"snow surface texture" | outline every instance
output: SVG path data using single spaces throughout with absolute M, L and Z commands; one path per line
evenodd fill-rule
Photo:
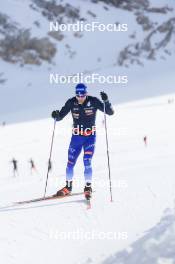
M 148 262 L 152 258 L 170 258 L 170 255 L 154 253 L 153 249 L 165 244 L 168 250 L 167 237 L 173 228 L 171 224 L 164 224 L 159 242 L 157 235 L 160 226 L 153 228 L 145 238 L 146 231 L 158 224 L 166 208 L 173 210 L 175 193 L 174 164 L 175 145 L 174 138 L 175 129 L 173 120 L 175 108 L 171 95 L 116 106 L 116 115 L 108 118 L 109 140 L 114 201 L 110 203 L 104 129 L 102 121 L 104 115 L 98 114 L 98 132 L 96 152 L 93 161 L 94 178 L 93 185 L 94 191 L 91 210 L 87 210 L 83 196 L 69 197 L 64 200 L 42 202 L 13 208 L 9 207 L 11 202 L 39 197 L 43 195 L 45 183 L 50 143 L 53 125 L 53 120 L 44 120 L 1 127 L 0 132 L 0 157 L 1 161 L 0 168 L 0 199 L 1 203 L 0 216 L 0 253 L 3 263 L 13 264 L 26 263 L 58 263 L 61 259 L 65 264 L 86 263 L 120 263 L 115 261 L 115 257 L 123 262 L 128 264 L 126 254 L 114 255 L 119 251 L 129 247 L 134 241 L 139 241 L 132 245 L 133 251 L 131 260 L 138 257 L 143 258 L 143 263 L 167 263 L 165 262 Z M 54 168 L 49 176 L 47 194 L 54 194 L 57 189 L 62 187 L 65 181 L 65 168 L 67 160 L 67 148 L 69 143 L 71 131 L 71 116 L 61 122 L 57 123 L 52 160 Z M 82 191 L 84 186 L 82 156 L 80 156 L 75 171 L 74 192 Z M 19 162 L 19 176 L 13 177 L 11 160 L 14 156 Z M 31 175 L 29 160 L 32 156 L 36 164 L 37 172 Z M 148 140 L 146 148 L 143 139 L 145 134 Z M 147 254 L 141 255 L 145 249 Z M 175 260 L 171 253 L 171 259 Z M 170 238 L 173 244 L 173 237 Z M 108 259 L 110 255 L 114 257 Z
M 67 85 L 49 84 L 49 73 L 70 74 L 81 73 L 97 73 L 103 75 L 127 75 L 129 80 L 127 85 L 118 84 L 114 85 L 101 85 L 97 83 L 89 85 L 89 92 L 98 95 L 101 89 L 105 89 L 110 96 L 113 103 L 125 102 L 175 92 L 173 84 L 175 80 L 174 73 L 174 15 L 175 1 L 169 1 L 131 1 L 122 1 L 132 6 L 131 12 L 123 7 L 118 8 L 102 1 L 79 0 L 69 1 L 55 1 L 58 11 L 58 16 L 55 16 L 55 5 L 48 8 L 46 0 L 9 0 L 0 3 L 0 39 L 7 41 L 5 46 L 0 41 L 0 57 L 7 58 L 0 61 L 0 122 L 10 122 L 23 121 L 49 117 L 49 113 L 53 108 L 59 108 L 66 99 L 75 93 L 73 83 Z M 62 18 L 64 22 L 75 22 L 81 18 L 86 22 L 97 21 L 104 24 L 115 23 L 128 24 L 128 32 L 113 33 L 109 32 L 84 32 L 78 36 L 72 32 L 65 32 L 63 39 L 49 35 L 49 21 Z M 7 55 L 17 49 L 18 51 L 11 59 Z M 161 8 L 161 12 L 149 10 L 154 7 Z M 18 38 L 7 40 L 12 36 L 17 34 Z M 33 55 L 42 64 L 33 61 Z M 8 60 L 12 59 L 18 62 L 12 64 Z M 63 13 L 59 14 L 61 4 Z M 40 50 L 41 40 L 44 44 Z M 46 37 L 50 42 L 42 40 Z M 28 64 L 24 63 L 23 60 L 27 60 Z M 54 47 L 57 49 L 55 54 Z
M 175 263 L 175 254 L 174 250 L 175 246 L 175 216 L 173 211 L 167 211 L 166 214 L 157 225 L 148 232 L 144 237 L 140 239 L 125 250 L 117 254 L 103 262 L 105 264 L 115 264 L 113 263 L 128 264 L 143 263 L 148 264 L 152 263 L 163 264 L 171 264 Z

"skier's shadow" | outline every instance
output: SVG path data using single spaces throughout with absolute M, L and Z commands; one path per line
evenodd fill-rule
M 85 204 L 86 201 L 83 199 L 79 200 L 69 201 L 58 203 L 47 204 L 39 205 L 31 205 L 33 206 L 26 205 L 24 205 L 28 207 L 24 207 L 24 206 L 23 204 L 21 208 L 21 205 L 16 205 L 15 208 L 12 206 L 8 206 L 0 207 L 0 213 L 3 212 L 16 211 L 14 212 L 18 211 L 27 210 L 37 208 L 43 208 L 56 206 L 60 206 L 64 204 L 71 204 L 78 203 Z

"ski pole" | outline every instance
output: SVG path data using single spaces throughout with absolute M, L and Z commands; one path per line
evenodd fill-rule
M 48 166 L 47 173 L 46 181 L 44 195 L 45 198 L 47 188 L 48 178 L 50 169 L 48 168 L 50 168 L 49 164 L 50 165 L 52 153 L 53 145 L 55 131 L 56 123 L 56 119 L 54 119 L 54 126 L 53 130 L 51 143 L 50 152 Z
M 107 155 L 108 167 L 108 175 L 109 179 L 110 193 L 111 203 L 113 200 L 112 191 L 112 187 L 111 174 L 110 163 L 109 150 L 108 135 L 107 122 L 106 117 L 105 102 L 104 103 L 104 122 L 105 128 L 106 144 Z

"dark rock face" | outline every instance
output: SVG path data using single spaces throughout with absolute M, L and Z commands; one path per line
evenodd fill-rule
M 28 30 L 22 30 L 15 28 L 13 32 L 13 34 L 4 33 L 4 38 L 0 40 L 0 57 L 4 60 L 13 63 L 21 62 L 19 63 L 24 64 L 32 64 L 39 65 L 43 62 L 41 61 L 46 61 L 50 62 L 54 56 L 56 52 L 56 48 L 55 47 L 50 41 L 48 38 L 32 38 L 30 35 L 30 31 Z
M 149 18 L 146 16 L 142 14 L 139 14 L 136 18 L 137 23 L 143 27 L 141 28 L 145 31 L 147 31 L 153 28 L 153 22 L 151 22 Z
M 52 31 L 47 34 L 58 41 L 62 41 L 64 38 L 64 34 L 63 36 L 62 32 L 58 31 Z
M 18 24 L 13 22 L 9 17 L 5 15 L 0 13 L 0 33 L 2 33 L 3 37 L 0 36 L 0 57 L 4 60 L 13 63 L 21 62 L 19 63 L 24 64 L 33 64 L 40 65 L 43 60 L 50 62 L 54 56 L 56 52 L 56 46 L 49 40 L 52 38 L 57 41 L 62 41 L 64 38 L 64 34 L 61 32 L 50 32 L 46 33 L 48 37 L 42 38 L 31 38 L 29 29 L 22 29 Z M 62 23 L 73 23 L 78 20 L 83 20 L 80 17 L 80 13 L 79 9 L 70 4 L 58 4 L 55 0 L 51 1 L 43 0 L 31 0 L 30 8 L 37 12 L 41 13 L 48 21 L 56 21 L 61 24 Z M 75 56 L 75 52 L 74 52 L 69 49 L 69 53 L 71 58 Z M 83 36 L 79 33 L 75 33 L 74 35 L 77 39 Z M 35 21 L 35 26 L 40 27 L 39 21 Z M 95 14 L 90 12 L 89 14 L 95 16 Z
M 138 41 L 137 32 L 133 32 L 130 36 L 131 42 L 123 48 L 120 52 L 118 56 L 116 64 L 120 66 L 128 67 L 133 64 L 143 65 L 143 59 L 153 60 L 157 60 L 159 50 L 162 50 L 165 54 L 159 57 L 163 59 L 168 55 L 171 55 L 172 50 L 171 52 L 168 48 L 168 46 L 172 40 L 175 34 L 175 22 L 174 24 L 175 17 L 173 17 L 167 21 L 160 25 L 158 22 L 153 22 L 151 19 L 150 13 L 165 15 L 174 9 L 167 6 L 159 7 L 150 7 L 150 0 L 93 0 L 92 2 L 96 4 L 100 2 L 113 7 L 120 9 L 126 10 L 131 12 L 135 15 L 137 24 L 141 26 L 145 36 L 142 40 Z M 155 41 L 155 36 L 159 40 Z M 135 43 L 133 42 L 135 39 Z
M 148 34 L 143 41 L 138 42 L 134 44 L 130 44 L 121 51 L 118 58 L 118 63 L 120 66 L 124 66 L 128 67 L 130 63 L 131 64 L 136 63 L 140 65 L 142 65 L 142 58 L 145 58 L 151 60 L 155 60 L 160 49 L 164 50 L 165 53 L 169 55 L 171 54 L 166 51 L 166 48 L 171 41 L 174 36 L 175 38 L 175 18 L 172 18 L 165 22 L 154 29 L 149 33 Z M 154 41 L 154 37 L 158 35 L 160 40 Z
M 17 28 L 17 23 L 12 23 L 7 15 L 0 13 L 0 33 L 4 35 L 8 30 L 8 34 L 13 34 L 13 33 Z
M 104 2 L 105 4 L 109 4 L 114 6 L 118 8 L 121 8 L 126 10 L 131 11 L 142 9 L 145 9 L 149 7 L 149 1 L 147 0 L 136 0 L 132 1 L 128 0 L 99 0 L 96 2 Z
M 73 22 L 76 20 L 80 19 L 79 9 L 69 4 L 64 5 L 60 4 L 57 4 L 56 1 L 53 1 L 49 2 L 45 0 L 33 0 L 33 4 L 30 7 L 42 13 L 42 15 L 46 17 L 49 21 L 55 20 L 55 19 L 61 23 L 65 22 L 67 21 L 64 21 L 65 18 L 72 22 Z
M 150 7 L 150 5 L 149 0 L 114 0 L 98 0 L 94 1 L 91 1 L 96 3 L 100 2 L 104 2 L 106 4 L 111 5 L 117 8 L 121 8 L 129 11 L 144 10 L 149 12 L 158 13 L 166 14 L 168 11 L 172 11 L 172 9 L 166 6 L 167 7 Z

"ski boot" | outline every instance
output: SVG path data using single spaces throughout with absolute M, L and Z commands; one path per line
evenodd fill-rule
M 66 181 L 66 186 L 59 190 L 57 192 L 55 195 L 56 196 L 64 196 L 71 195 L 72 189 L 72 181 Z
M 86 183 L 85 187 L 84 188 L 84 193 L 86 200 L 90 200 L 92 196 L 92 190 L 91 183 Z

